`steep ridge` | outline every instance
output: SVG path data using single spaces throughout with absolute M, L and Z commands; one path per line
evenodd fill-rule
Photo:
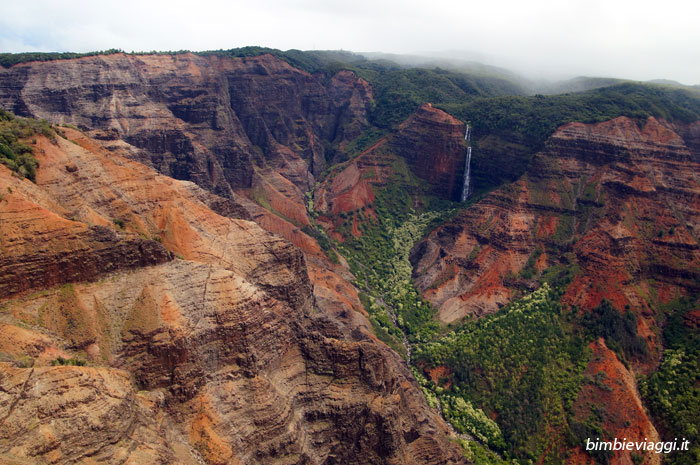
M 271 55 L 243 58 L 228 58 L 188 54 L 139 56 L 114 54 L 50 62 L 27 63 L 0 70 L 0 106 L 19 115 L 46 119 L 55 124 L 69 123 L 79 126 L 112 150 L 151 166 L 171 177 L 193 181 L 204 188 L 228 198 L 234 188 L 250 188 L 256 166 L 272 168 L 301 189 L 307 190 L 333 153 L 328 146 L 355 138 L 367 125 L 367 113 L 373 96 L 369 85 L 349 71 L 341 71 L 332 76 L 312 76 Z
M 440 198 L 460 201 L 464 168 L 464 161 L 466 157 L 466 146 L 464 142 L 465 130 L 465 124 L 442 110 L 434 108 L 429 103 L 420 107 L 410 118 L 400 125 L 398 132 L 391 140 L 390 146 L 392 150 L 405 159 L 415 175 L 425 181 L 429 186 L 428 191 Z
M 58 214 L 30 200 L 33 193 L 38 195 L 40 203 L 44 194 L 33 185 L 12 177 L 8 169 L 0 164 L 0 189 L 3 193 L 0 205 L 0 228 L 3 233 L 0 239 L 0 299 L 24 291 L 94 278 L 103 273 L 124 269 L 158 264 L 172 259 L 172 254 L 157 242 L 146 240 L 135 234 L 118 232 L 102 225 L 90 225 L 64 218 L 60 213 L 69 216 L 66 211 L 59 207 Z
M 139 163 L 117 156 L 77 131 L 65 129 L 65 139 L 36 138 L 35 152 L 39 165 L 35 184 L 15 177 L 1 166 L 3 227 L 11 228 L 13 243 L 22 244 L 46 240 L 50 244 L 67 244 L 65 254 L 85 249 L 87 257 L 99 257 L 100 246 L 126 252 L 108 255 L 115 267 L 100 262 L 81 274 L 62 276 L 57 287 L 49 281 L 35 283 L 38 293 L 6 284 L 13 276 L 1 275 L 5 296 L 0 302 L 0 319 L 6 339 L 0 345 L 4 362 L 0 362 L 0 458 L 25 463 L 278 463 L 466 463 L 457 446 L 449 444 L 445 425 L 430 408 L 401 359 L 358 328 L 339 325 L 313 294 L 303 254 L 288 242 L 248 220 L 223 216 L 206 207 L 208 203 L 234 216 L 239 207 L 188 182 L 170 179 Z M 47 253 L 18 247 L 14 266 L 40 262 Z M 105 230 L 108 241 L 95 241 L 88 233 Z M 91 366 L 47 366 L 53 363 L 81 363 L 86 359 Z M 155 256 L 158 260 L 126 260 L 133 257 Z M 34 226 L 23 228 L 14 224 L 16 220 Z M 16 214 L 18 204 L 26 213 Z
M 536 156 L 526 174 L 516 182 L 499 188 L 431 233 L 412 250 L 413 278 L 422 295 L 437 307 L 437 318 L 446 323 L 455 323 L 466 317 L 483 317 L 498 311 L 501 307 L 546 282 L 561 287 L 562 310 L 554 313 L 559 320 L 557 331 L 593 341 L 575 360 L 581 370 L 578 375 L 569 374 L 577 393 L 558 414 L 566 413 L 563 423 L 551 424 L 545 434 L 549 445 L 537 453 L 538 462 L 590 463 L 594 457 L 599 463 L 661 463 L 659 454 L 619 452 L 607 454 L 586 453 L 581 445 L 587 437 L 670 440 L 674 437 L 661 438 L 642 402 L 635 378 L 656 370 L 664 350 L 662 335 L 666 321 L 677 311 L 681 296 L 695 299 L 700 288 L 700 245 L 698 231 L 700 208 L 700 168 L 694 151 L 679 134 L 689 131 L 651 117 L 641 125 L 628 118 L 622 117 L 598 124 L 571 123 L 560 127 Z M 466 375 L 458 380 L 449 373 L 478 363 L 451 359 L 447 364 L 437 355 L 423 368 L 427 374 L 440 370 L 449 374 L 437 385 L 444 389 L 457 380 L 467 384 L 481 375 Z M 508 311 L 478 321 L 455 334 L 485 334 L 489 324 L 517 313 Z M 545 346 L 532 356 L 536 359 L 552 352 Z M 541 340 L 533 331 L 530 342 Z M 507 398 L 510 391 L 493 393 Z
M 355 237 L 361 235 L 360 226 L 364 219 L 375 218 L 374 206 L 376 193 L 383 188 L 401 182 L 409 184 L 413 193 L 431 196 L 447 200 L 460 200 L 467 146 L 463 142 L 465 125 L 445 112 L 434 107 L 429 103 L 420 107 L 417 111 L 401 124 L 396 132 L 381 139 L 356 157 L 333 171 L 314 192 L 314 206 L 320 216 L 317 220 L 338 240 L 343 240 L 342 228 L 346 217 L 353 219 L 348 232 Z
M 655 442 L 660 440 L 660 436 L 651 422 L 639 396 L 633 374 L 622 364 L 613 351 L 608 348 L 603 340 L 597 340 L 588 345 L 592 352 L 592 359 L 584 371 L 584 376 L 596 381 L 592 383 L 585 383 L 579 393 L 573 408 L 576 418 L 592 418 L 597 405 L 618 405 L 616 409 L 607 409 L 603 425 L 603 430 L 615 432 L 616 437 L 640 440 L 648 439 Z M 612 463 L 634 463 L 632 455 L 629 451 L 615 451 L 608 460 Z M 587 463 L 582 446 L 578 456 L 574 455 L 566 463 Z M 657 454 L 647 454 L 646 463 L 661 464 L 661 457 Z
M 372 91 L 366 82 L 345 69 L 332 75 L 310 75 L 271 55 L 243 58 L 229 58 L 188 54 L 140 56 L 113 54 L 45 63 L 27 63 L 0 70 L 0 105 L 21 114 L 79 126 L 110 151 L 141 162 L 171 177 L 192 181 L 205 190 L 196 195 L 218 214 L 253 219 L 266 230 L 279 234 L 304 251 L 315 276 L 323 275 L 315 287 L 317 294 L 332 298 L 336 314 L 350 316 L 363 308 L 346 284 L 347 273 L 343 267 L 330 263 L 316 240 L 303 230 L 310 225 L 303 193 L 311 189 L 315 178 L 326 166 L 326 160 L 367 127 Z
M 642 327 L 656 326 L 649 303 L 664 303 L 697 289 L 700 276 L 700 249 L 698 244 L 700 205 L 699 165 L 681 137 L 666 123 L 650 118 L 641 129 L 630 119 L 622 117 L 594 125 L 572 123 L 562 127 L 551 137 L 544 150 L 536 156 L 526 175 L 515 183 L 497 190 L 434 232 L 414 250 L 415 281 L 425 297 L 438 306 L 440 319 L 446 322 L 455 321 L 467 315 L 492 313 L 511 298 L 515 289 L 544 271 L 552 273 L 574 266 L 575 277 L 563 299 L 570 304 L 590 309 L 606 298 L 620 308 L 627 305 L 642 316 Z

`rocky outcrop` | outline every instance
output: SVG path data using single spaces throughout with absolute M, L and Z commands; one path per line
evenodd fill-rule
M 536 223 L 535 214 L 523 205 L 528 192 L 520 184 L 515 184 L 509 193 L 494 192 L 485 199 L 459 215 L 451 222 L 439 227 L 413 249 L 410 258 L 414 267 L 414 282 L 424 297 L 438 307 L 438 317 L 445 322 L 455 322 L 468 315 L 482 316 L 494 312 L 512 299 L 513 291 L 506 283 L 506 277 L 513 275 L 522 269 L 535 248 L 535 241 L 531 235 Z
M 42 283 L 41 293 L 14 293 L 0 301 L 0 318 L 6 339 L 0 344 L 0 425 L 0 460 L 11 462 L 200 463 L 465 463 L 457 446 L 449 442 L 447 428 L 434 410 L 430 409 L 402 359 L 359 328 L 363 316 L 352 308 L 353 288 L 326 269 L 311 266 L 316 280 L 348 299 L 346 308 L 325 308 L 337 298 L 314 299 L 304 255 L 290 243 L 247 220 L 219 215 L 206 205 L 230 206 L 190 182 L 174 180 L 104 149 L 78 131 L 67 129 L 55 144 L 39 136 L 34 150 L 40 165 L 35 184 L 5 174 L 3 187 L 11 187 L 12 206 L 21 200 L 43 215 L 25 215 L 29 219 L 47 217 L 44 229 L 14 226 L 20 215 L 3 216 L 3 226 L 11 229 L 16 244 L 48 239 L 62 245 L 70 237 L 97 257 L 100 245 L 90 241 L 89 231 L 104 231 L 111 238 L 134 238 L 117 243 L 130 253 L 140 249 L 136 238 L 178 258 L 163 262 L 133 263 L 130 268 L 99 269 L 97 275 L 54 288 Z M 86 360 L 90 366 L 50 366 L 60 355 L 64 363 Z M 23 265 L 35 260 L 28 245 L 19 260 Z
M 662 303 L 697 290 L 700 276 L 700 177 L 700 166 L 683 138 L 667 123 L 650 118 L 641 129 L 632 119 L 623 117 L 593 125 L 573 123 L 560 127 L 533 161 L 525 176 L 513 184 L 497 190 L 435 231 L 414 249 L 415 281 L 425 297 L 438 306 L 441 320 L 451 322 L 468 315 L 494 312 L 511 298 L 516 289 L 536 285 L 531 279 L 543 272 L 556 273 L 569 268 L 575 275 L 564 298 L 566 303 L 590 310 L 605 297 L 621 309 L 627 304 L 641 316 L 640 334 L 655 340 L 650 328 L 656 325 L 649 302 Z
M 404 158 L 414 174 L 428 184 L 430 193 L 444 199 L 459 201 L 462 189 L 466 154 L 465 131 L 465 124 L 443 111 L 433 107 L 429 103 L 423 105 L 406 121 L 400 125 L 398 132 L 390 139 L 390 149 L 398 155 Z
M 21 202 L 14 203 L 14 196 L 0 203 L 0 224 L 4 234 L 0 242 L 0 249 L 3 253 L 0 262 L 0 298 L 7 297 L 18 293 L 72 282 L 96 279 L 103 274 L 123 269 L 136 268 L 165 262 L 173 258 L 172 254 L 157 242 L 142 239 L 138 236 L 121 234 L 105 227 L 80 224 L 71 224 L 70 220 L 59 219 L 34 205 Z M 35 229 L 35 237 L 16 235 L 15 227 Z M 17 216 L 26 216 L 23 221 Z M 16 217 L 8 219 L 9 214 Z
M 342 170 L 326 179 L 314 194 L 315 210 L 322 214 L 320 221 L 326 225 L 329 229 L 333 229 L 336 223 L 340 221 L 339 216 L 362 209 L 372 209 L 375 198 L 375 189 L 384 186 L 394 175 L 394 169 L 392 165 L 395 156 L 386 152 L 387 139 L 383 138 L 346 165 Z
M 8 463 L 119 463 L 125 461 L 129 463 L 197 463 L 194 455 L 187 450 L 188 446 L 184 441 L 168 443 L 166 429 L 172 429 L 164 425 L 158 396 L 134 392 L 128 372 L 108 368 L 62 367 L 15 368 L 6 363 L 0 365 L 0 408 L 3 422 L 0 428 L 0 437 L 3 441 L 3 459 Z
M 110 217 L 106 218 L 99 224 L 88 224 L 81 222 L 42 190 L 32 183 L 15 177 L 11 171 L 0 164 L 0 227 L 3 233 L 0 239 L 0 299 L 25 291 L 44 288 L 66 283 L 96 279 L 104 273 L 162 263 L 172 259 L 173 255 L 160 244 L 137 235 L 105 226 L 113 223 Z M 64 169 L 60 176 L 71 175 Z M 52 142 L 45 143 L 54 148 Z
M 338 240 L 344 240 L 344 235 L 338 232 L 348 214 L 361 212 L 365 220 L 377 219 L 374 206 L 376 192 L 389 184 L 403 183 L 417 195 L 426 194 L 444 199 L 459 200 L 462 191 L 466 150 L 464 139 L 465 124 L 443 111 L 425 104 L 399 126 L 396 132 L 380 139 L 371 146 L 328 176 L 314 193 L 315 210 L 321 215 L 317 220 Z M 357 237 L 361 235 L 358 218 L 353 214 L 349 233 Z

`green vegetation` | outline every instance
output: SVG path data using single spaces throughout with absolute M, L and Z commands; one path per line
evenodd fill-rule
M 600 410 L 594 409 L 597 414 L 583 422 L 580 422 L 573 418 L 568 418 L 567 441 L 570 446 L 575 447 L 585 443 L 587 439 L 601 437 L 610 437 L 609 433 L 603 430 L 601 426 L 602 420 Z M 587 451 L 586 453 L 594 459 L 598 464 L 609 465 L 615 453 L 609 450 L 600 450 L 598 451 Z
M 406 166 L 403 159 L 396 158 L 394 164 L 395 179 L 377 192 L 374 206 L 376 221 L 362 215 L 362 211 L 353 213 L 346 221 L 350 225 L 357 215 L 363 236 L 356 238 L 351 236 L 347 227 L 338 228 L 349 239 L 338 249 L 348 261 L 351 270 L 356 278 L 355 284 L 366 294 L 365 306 L 370 314 L 370 321 L 387 335 L 394 338 L 393 345 L 405 338 L 404 344 L 428 339 L 439 330 L 439 325 L 434 318 L 435 311 L 431 304 L 424 300 L 411 281 L 412 268 L 409 259 L 409 253 L 414 244 L 438 222 L 443 222 L 455 212 L 453 203 L 433 202 L 422 194 L 420 183 Z M 422 209 L 422 213 L 416 211 L 415 205 Z
M 624 83 L 585 92 L 547 96 L 506 96 L 490 98 L 479 97 L 463 103 L 441 102 L 441 107 L 455 116 L 464 120 L 472 120 L 474 127 L 474 134 L 481 138 L 494 134 L 507 139 L 519 140 L 532 149 L 539 149 L 547 138 L 562 124 L 575 121 L 589 123 L 605 121 L 620 116 L 627 116 L 644 122 L 648 116 L 660 117 L 670 121 L 689 122 L 700 119 L 700 93 L 690 90 L 648 84 Z
M 663 335 L 665 349 L 663 360 L 658 370 L 640 383 L 640 390 L 663 437 L 670 438 L 684 438 L 690 442 L 690 450 L 673 452 L 668 458 L 668 463 L 674 465 L 688 465 L 700 463 L 700 398 L 700 328 L 686 323 L 686 318 L 690 311 L 698 308 L 698 300 L 685 298 L 666 306 L 668 317 Z
M 552 431 L 566 432 L 567 418 L 582 381 L 582 373 L 589 357 L 584 341 L 573 332 L 559 302 L 561 292 L 544 284 L 540 289 L 522 299 L 512 302 L 497 313 L 476 321 L 468 321 L 457 329 L 432 342 L 417 345 L 414 350 L 415 363 L 432 367 L 447 366 L 452 374 L 450 389 L 437 385 L 434 390 L 447 410 L 446 417 L 454 420 L 457 425 L 496 449 L 519 459 L 536 460 L 556 438 Z M 495 417 L 495 423 L 488 419 Z
M 462 448 L 466 457 L 476 465 L 502 465 L 517 464 L 517 460 L 504 460 L 497 454 L 478 443 L 473 441 L 468 441 L 460 439 L 458 442 Z
M 34 181 L 38 164 L 31 147 L 25 143 L 29 138 L 41 134 L 55 141 L 56 134 L 48 122 L 16 117 L 11 113 L 0 108 L 0 162 L 19 175 Z
M 475 409 L 469 401 L 465 401 L 463 396 L 444 394 L 441 398 L 443 405 L 443 411 L 446 417 L 457 431 L 464 433 L 468 433 L 477 438 L 481 441 L 501 450 L 505 449 L 506 445 L 503 438 L 502 433 L 496 422 L 487 417 L 485 413 L 480 409 Z
M 648 357 L 648 349 L 646 341 L 637 334 L 637 317 L 627 309 L 624 313 L 614 308 L 609 301 L 603 300 L 598 306 L 584 316 L 582 323 L 583 327 L 587 329 L 588 334 L 591 339 L 601 337 L 605 338 L 606 345 L 618 355 L 621 360 L 644 359 Z
M 433 318 L 435 312 L 431 305 L 422 299 L 418 291 L 411 282 L 411 266 L 408 260 L 408 253 L 418 239 L 424 234 L 427 223 L 438 213 L 432 212 L 419 215 L 411 214 L 398 227 L 379 216 L 379 224 L 366 228 L 361 237 L 347 242 L 341 249 L 349 263 L 352 271 L 356 278 L 356 285 L 365 291 L 367 298 L 366 308 L 370 314 L 370 320 L 389 334 L 399 340 L 405 335 L 411 341 L 427 338 L 438 329 L 439 325 Z
M 67 359 L 59 356 L 59 357 L 53 360 L 52 363 L 53 366 L 86 366 L 87 362 L 84 360 L 75 358 L 71 358 Z
M 344 152 L 348 155 L 348 159 L 351 159 L 363 152 L 377 142 L 383 137 L 387 135 L 388 131 L 372 127 L 370 127 L 361 134 L 360 136 L 353 140 L 345 147 Z
M 100 55 L 107 55 L 119 53 L 122 53 L 122 50 L 116 49 L 109 49 L 102 51 L 96 51 L 84 53 L 64 52 L 36 52 L 14 53 L 0 53 L 0 66 L 7 68 L 17 64 L 36 61 L 49 61 L 70 59 Z M 168 52 L 169 54 L 174 52 Z
M 435 104 L 459 104 L 477 97 L 490 97 L 507 94 L 519 94 L 523 92 L 515 85 L 505 79 L 488 76 L 478 76 L 440 69 L 403 68 L 387 66 L 383 67 L 356 65 L 353 70 L 372 85 L 375 96 L 375 107 L 371 117 L 371 123 L 383 128 L 393 127 L 401 123 L 422 104 L 428 102 Z

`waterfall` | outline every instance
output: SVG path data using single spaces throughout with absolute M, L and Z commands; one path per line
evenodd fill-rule
M 471 150 L 471 145 L 467 149 L 467 156 L 465 159 L 464 176 L 462 193 L 461 198 L 461 202 L 466 201 L 470 193 L 470 172 Z
M 465 202 L 468 197 L 470 193 L 470 171 L 471 155 L 472 149 L 470 145 L 468 145 L 467 150 L 467 155 L 465 159 L 463 185 L 461 197 L 461 202 Z M 464 140 L 469 144 L 471 136 L 471 130 L 470 125 L 467 125 Z

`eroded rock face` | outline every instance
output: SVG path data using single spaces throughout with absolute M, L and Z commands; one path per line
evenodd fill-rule
M 153 463 L 161 464 L 176 463 L 197 463 L 193 455 L 178 457 L 187 446 L 184 442 L 177 444 L 168 444 L 162 422 L 163 416 L 157 397 L 135 393 L 128 372 L 109 368 L 62 367 L 17 368 L 3 362 L 0 366 L 0 413 L 2 420 L 0 435 L 3 444 L 0 454 L 5 463 Z
M 566 267 L 572 265 L 580 267 L 564 298 L 565 302 L 589 310 L 606 297 L 619 308 L 628 305 L 641 316 L 640 334 L 653 337 L 647 328 L 655 325 L 647 299 L 654 294 L 660 304 L 696 289 L 700 272 L 699 226 L 700 221 L 700 166 L 682 137 L 664 122 L 650 118 L 641 129 L 630 119 L 623 117 L 593 125 L 571 123 L 560 128 L 536 157 L 526 175 L 517 182 L 494 192 L 449 223 L 439 228 L 414 249 L 415 281 L 425 297 L 438 306 L 442 321 L 455 321 L 469 314 L 492 313 L 511 298 L 514 281 L 527 284 L 527 276 L 535 275 L 553 266 Z
M 443 111 L 425 104 L 399 126 L 398 131 L 380 139 L 346 164 L 337 172 L 326 178 L 315 192 L 315 209 L 321 216 L 317 219 L 339 242 L 345 239 L 337 230 L 344 220 L 343 215 L 361 210 L 366 219 L 376 219 L 375 206 L 375 192 L 404 177 L 400 170 L 408 171 L 423 183 L 413 193 L 433 195 L 443 199 L 459 200 L 462 192 L 466 151 L 464 139 L 465 124 Z M 353 215 L 350 233 L 357 238 L 362 234 L 358 219 Z
M 537 278 L 544 276 L 567 284 L 563 302 L 570 312 L 585 313 L 607 299 L 621 312 L 635 312 L 638 333 L 648 345 L 649 355 L 630 356 L 629 367 L 622 364 L 602 339 L 589 345 L 592 356 L 583 374 L 585 378 L 571 412 L 573 419 L 569 426 L 576 429 L 594 415 L 594 406 L 613 405 L 601 420 L 609 437 L 657 440 L 658 434 L 642 406 L 633 373 L 653 371 L 662 351 L 656 308 L 680 296 L 696 294 L 700 280 L 700 246 L 698 226 L 700 211 L 700 166 L 685 140 L 668 124 L 650 117 L 641 128 L 633 121 L 623 117 L 597 124 L 570 123 L 558 129 L 521 179 L 493 192 L 446 224 L 439 227 L 413 249 L 414 281 L 424 296 L 438 307 L 440 320 L 453 323 L 469 315 L 477 317 L 492 313 L 525 290 L 538 288 Z M 578 447 L 570 453 L 565 463 L 591 463 L 591 457 Z M 627 453 L 616 452 L 609 463 L 632 464 L 632 457 Z M 660 463 L 657 454 L 645 454 L 645 463 Z
M 12 188 L 11 196 L 0 200 L 2 210 L 21 203 L 33 214 L 2 216 L 3 224 L 12 230 L 12 243 L 28 244 L 45 237 L 49 244 L 79 244 L 91 258 L 98 256 L 102 242 L 92 240 L 88 233 L 96 228 L 109 236 L 106 246 L 137 257 L 146 242 L 167 259 L 139 262 L 113 268 L 98 266 L 93 276 L 64 275 L 66 285 L 51 288 L 49 283 L 37 283 L 40 293 L 7 286 L 0 304 L 1 329 L 8 336 L 0 345 L 4 362 L 0 366 L 0 460 L 45 463 L 311 463 L 465 463 L 458 448 L 447 439 L 449 433 L 436 412 L 428 408 L 422 393 L 399 357 L 360 329 L 361 314 L 336 320 L 335 309 L 324 308 L 337 298 L 315 299 L 304 255 L 290 243 L 247 220 L 219 215 L 206 206 L 211 203 L 226 211 L 237 206 L 188 182 L 172 180 L 145 166 L 110 153 L 77 131 L 66 130 L 67 141 L 59 137 L 55 144 L 40 137 L 34 149 L 40 164 L 35 184 L 16 178 L 0 166 L 0 188 Z M 352 291 L 330 271 L 317 266 L 312 273 L 329 288 L 352 299 Z M 18 246 L 15 262 L 26 266 L 49 254 Z M 88 360 L 91 366 L 46 366 L 58 358 Z M 38 226 L 19 227 L 15 220 Z M 354 313 L 351 301 L 343 312 Z
M 625 438 L 629 441 L 660 441 L 659 434 L 651 422 L 641 401 L 634 376 L 618 359 L 615 354 L 606 346 L 604 341 L 601 339 L 588 344 L 593 356 L 583 374 L 585 380 L 571 411 L 577 418 L 584 419 L 592 417 L 594 405 L 616 405 L 604 416 L 603 427 L 606 431 L 614 431 L 617 438 Z M 610 464 L 634 464 L 630 451 L 615 451 L 610 460 Z M 568 464 L 588 463 L 590 459 L 580 447 L 567 461 Z M 645 463 L 657 465 L 661 463 L 661 455 L 650 451 L 646 452 L 642 451 L 639 455 L 644 457 Z
M 370 217 L 374 217 L 375 189 L 384 187 L 395 176 L 393 164 L 397 157 L 386 151 L 388 138 L 383 138 L 359 155 L 335 176 L 328 177 L 315 192 L 315 209 L 322 215 L 317 219 L 337 240 L 345 240 L 335 229 L 343 222 L 342 215 L 359 210 L 365 210 Z M 352 233 L 357 236 L 361 234 L 356 221 L 353 218 Z
M 189 180 L 216 194 L 229 197 L 233 188 L 251 188 L 255 167 L 270 167 L 301 188 L 307 190 L 316 175 L 324 169 L 327 155 L 325 146 L 332 142 L 341 143 L 358 135 L 367 124 L 367 114 L 372 97 L 370 86 L 349 71 L 342 71 L 333 76 L 311 76 L 270 55 L 247 58 L 202 57 L 191 54 L 168 56 L 135 56 L 115 54 L 52 62 L 22 64 L 0 71 L 0 106 L 20 115 L 46 119 L 54 123 L 70 123 L 85 129 L 111 149 L 156 168 L 160 172 L 175 178 Z
M 429 104 L 424 104 L 406 121 L 402 123 L 397 134 L 390 140 L 390 147 L 397 154 L 406 159 L 414 174 L 426 182 L 430 187 L 430 192 L 441 198 L 459 201 L 462 192 L 466 146 L 464 142 L 465 130 L 465 124 L 443 111 L 433 107 Z

